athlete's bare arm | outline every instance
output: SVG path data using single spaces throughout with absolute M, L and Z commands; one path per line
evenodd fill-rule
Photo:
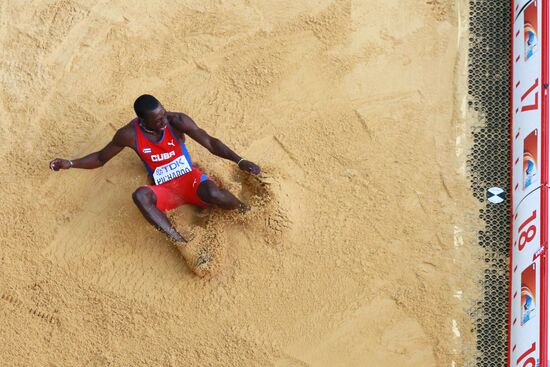
M 55 171 L 62 169 L 76 168 L 89 169 L 97 168 L 102 166 L 119 153 L 126 147 L 133 147 L 134 133 L 130 126 L 127 125 L 117 131 L 111 141 L 102 149 L 78 159 L 70 160 L 58 158 L 54 159 L 50 162 L 50 168 Z
M 181 133 L 186 134 L 196 141 L 215 155 L 232 161 L 239 164 L 239 167 L 243 170 L 251 173 L 257 176 L 260 172 L 260 167 L 254 163 L 243 159 L 237 154 L 218 139 L 209 135 L 206 131 L 199 127 L 190 117 L 183 113 L 170 112 L 169 115 L 172 125 Z

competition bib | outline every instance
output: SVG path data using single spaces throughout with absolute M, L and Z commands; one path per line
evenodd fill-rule
M 153 178 L 156 185 L 160 185 L 178 177 L 182 176 L 187 173 L 191 172 L 191 168 L 186 158 L 183 155 L 164 165 L 163 165 L 156 168 L 153 174 Z

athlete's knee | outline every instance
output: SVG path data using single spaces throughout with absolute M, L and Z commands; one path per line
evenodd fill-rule
M 225 198 L 225 191 L 217 187 L 210 187 L 208 191 L 208 195 L 211 201 L 216 202 L 222 202 Z
M 241 204 L 239 200 L 233 196 L 230 192 L 224 189 L 220 188 L 214 183 L 211 181 L 204 181 L 199 187 L 197 191 L 198 196 L 201 200 L 210 204 L 213 204 L 221 208 L 229 210 L 238 208 Z
M 209 200 L 208 202 L 216 205 L 221 208 L 228 210 L 237 209 L 241 204 L 238 199 L 237 199 L 227 190 L 215 187 L 210 190 L 208 196 L 209 194 Z
M 135 204 L 139 207 L 146 207 L 151 205 L 155 205 L 156 198 L 154 192 L 150 189 L 146 187 L 139 187 L 132 195 L 133 200 Z
M 219 199 L 219 190 L 218 188 L 213 182 L 209 181 L 203 181 L 199 186 L 197 190 L 197 194 L 201 200 L 202 200 L 209 203 L 213 203 Z

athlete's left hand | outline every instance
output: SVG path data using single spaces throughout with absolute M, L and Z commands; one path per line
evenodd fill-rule
M 242 160 L 239 165 L 239 168 L 244 171 L 246 171 L 254 175 L 258 175 L 261 171 L 260 167 L 254 163 L 250 161 L 244 160 Z

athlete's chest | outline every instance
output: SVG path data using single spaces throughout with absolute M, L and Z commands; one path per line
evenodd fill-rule
M 153 162 L 162 162 L 170 159 L 182 153 L 181 151 L 184 146 L 185 139 L 182 135 L 175 132 L 173 128 L 169 124 L 160 134 L 150 133 L 146 131 L 136 122 L 135 129 L 136 136 L 135 143 L 135 149 L 140 156 L 144 159 Z
M 136 121 L 135 125 L 136 139 L 136 151 L 140 157 L 152 178 L 157 185 L 164 183 L 191 172 L 192 168 L 192 163 L 185 145 L 174 132 L 169 124 L 158 137 L 157 134 L 149 134 L 140 127 Z
M 144 129 L 138 124 L 139 131 L 143 137 L 147 139 L 150 143 L 158 145 L 162 145 L 173 146 L 185 143 L 185 135 L 180 133 L 169 123 L 164 130 L 160 134 L 148 132 Z

